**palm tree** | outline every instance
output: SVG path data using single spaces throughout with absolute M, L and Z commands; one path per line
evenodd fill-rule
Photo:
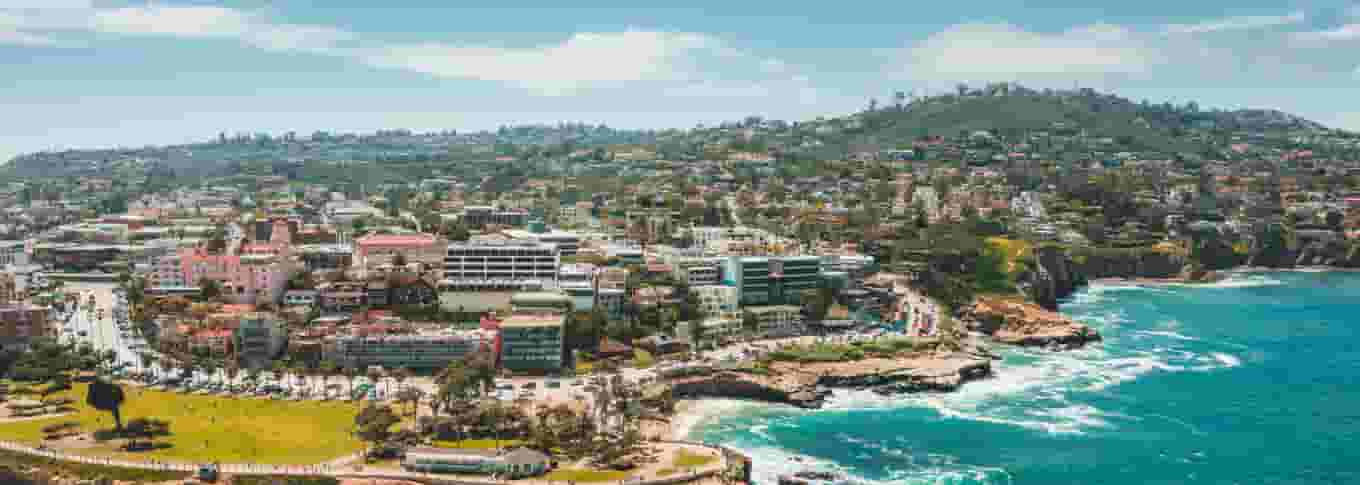
M 351 396 L 353 395 L 354 387 L 354 381 L 359 376 L 357 368 L 352 366 L 348 366 L 344 368 L 343 373 L 347 379 L 349 384 L 348 389 Z
M 379 368 L 375 367 L 371 367 L 367 372 L 367 376 L 373 384 L 375 388 L 378 388 L 380 383 L 384 376 L 383 371 Z
M 328 387 L 330 378 L 336 375 L 338 371 L 338 368 L 334 361 L 325 360 L 320 363 L 319 370 L 323 378 L 323 390 Z
M 413 372 L 409 368 L 399 367 L 392 372 L 391 376 L 396 382 L 398 386 L 398 394 L 404 389 L 403 384 L 405 380 L 412 376 Z

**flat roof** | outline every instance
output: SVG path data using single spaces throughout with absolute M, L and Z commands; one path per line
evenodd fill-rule
M 510 316 L 500 322 L 500 327 L 503 329 L 508 327 L 513 328 L 536 328 L 561 327 L 564 322 L 564 317 L 560 315 L 531 315 L 519 314 Z

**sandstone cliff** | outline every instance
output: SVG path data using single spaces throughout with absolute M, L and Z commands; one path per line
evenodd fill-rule
M 946 392 L 955 390 L 965 383 L 992 375 L 990 358 L 968 353 L 957 352 L 941 354 L 925 353 L 917 355 L 888 358 L 872 358 L 843 362 L 811 363 L 776 362 L 771 365 L 767 374 L 737 371 L 720 371 L 709 375 L 680 378 L 672 381 L 674 395 L 678 397 L 718 397 L 756 400 L 788 404 L 806 408 L 820 408 L 830 393 L 829 388 L 873 389 L 881 393 Z
M 1089 342 L 1101 340 L 1101 336 L 1094 330 L 1065 316 L 1043 308 L 1036 304 L 1018 300 L 994 297 L 979 297 L 972 306 L 964 310 L 962 319 L 969 323 L 971 329 L 990 336 L 994 341 L 1011 345 L 1034 346 L 1062 349 L 1079 348 Z

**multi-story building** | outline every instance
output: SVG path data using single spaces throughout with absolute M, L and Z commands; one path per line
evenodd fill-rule
M 558 288 L 571 299 L 575 311 L 590 311 L 594 308 L 595 292 L 595 266 L 588 264 L 563 265 L 559 271 L 558 282 Z
M 733 314 L 739 310 L 739 301 L 737 289 L 733 286 L 719 285 L 690 286 L 689 291 L 696 296 L 700 307 L 706 315 L 714 317 Z
M 294 252 L 304 264 L 304 269 L 308 272 L 341 270 L 351 267 L 353 263 L 353 247 L 346 244 L 314 244 L 295 247 Z
M 191 286 L 190 282 L 185 280 L 185 276 L 182 270 L 179 254 L 176 253 L 160 257 L 152 266 L 146 276 L 148 288 L 179 288 Z
M 324 346 L 330 354 L 325 358 L 345 367 L 364 368 L 375 365 L 391 368 L 439 369 L 445 367 L 451 362 L 461 360 L 468 355 L 482 349 L 484 344 L 489 344 L 490 338 L 480 330 L 467 332 L 384 336 L 339 336 L 328 339 L 333 341 Z
M 696 258 L 690 258 L 677 265 L 673 266 L 674 275 L 678 280 L 686 283 L 691 286 L 715 285 L 721 282 L 720 259 Z
M 512 226 L 517 227 L 524 226 L 528 221 L 530 215 L 528 211 L 520 209 L 501 210 L 488 206 L 465 206 L 463 210 L 462 219 L 467 226 L 475 228 L 482 228 L 488 225 Z
M 29 264 L 29 256 L 26 250 L 26 245 L 25 241 L 0 241 L 0 269 L 10 265 L 18 265 L 23 266 Z
M 676 334 L 679 339 L 690 343 L 691 347 L 708 347 L 710 342 L 717 342 L 736 337 L 743 332 L 742 319 L 732 316 L 725 317 L 712 317 L 699 321 L 684 321 L 676 323 Z M 701 340 L 697 342 L 693 341 L 693 325 L 702 325 L 703 329 Z
M 53 329 L 49 324 L 49 308 L 23 304 L 0 305 L 0 349 L 7 350 L 25 350 L 37 340 L 54 337 Z
M 757 323 L 757 334 L 763 337 L 785 337 L 803 334 L 801 315 L 801 307 L 793 305 L 772 305 L 770 306 L 755 306 L 746 308 L 745 311 L 753 315 Z
M 288 280 L 294 273 L 296 269 L 292 263 L 278 256 L 266 255 L 246 255 L 212 254 L 201 248 L 184 248 L 177 255 L 183 277 L 183 286 L 196 286 L 203 280 L 218 281 L 221 285 L 224 296 L 238 303 L 254 303 L 262 301 L 276 302 L 281 299 Z
M 557 280 L 560 261 L 558 249 L 550 244 L 516 241 L 484 241 L 451 244 L 447 246 L 442 263 L 445 279 L 451 281 L 472 280 L 516 282 L 533 281 L 543 283 L 551 283 Z
M 818 289 L 821 284 L 821 260 L 815 256 L 801 256 L 797 257 L 732 257 L 723 262 L 723 284 L 737 288 L 739 302 L 742 306 L 759 305 L 800 304 L 802 291 Z
M 6 272 L 0 274 L 0 305 L 6 305 L 14 303 L 20 300 L 19 282 L 15 274 Z
M 367 304 L 367 288 L 365 283 L 359 282 L 342 281 L 340 282 L 329 282 L 318 285 L 317 302 L 322 312 L 348 312 L 357 310 Z
M 443 267 L 448 247 L 447 240 L 440 236 L 424 234 L 380 235 L 376 234 L 358 238 L 354 241 L 353 266 L 366 272 L 384 265 L 393 265 L 400 254 L 407 264 L 417 264 L 437 271 Z
M 516 240 L 534 242 L 554 245 L 562 256 L 571 256 L 577 253 L 581 244 L 581 239 L 579 235 L 572 232 L 556 230 L 550 230 L 541 223 L 532 223 L 529 230 L 514 229 L 502 231 L 505 236 Z
M 533 373 L 555 373 L 561 370 L 563 363 L 564 341 L 563 328 L 564 316 L 560 314 L 542 313 L 514 314 L 501 321 L 498 348 L 501 368 L 516 372 Z
M 283 321 L 273 314 L 258 312 L 242 314 L 233 335 L 233 348 L 236 353 L 238 360 L 248 367 L 257 368 L 265 366 L 282 352 L 286 348 L 287 334 Z

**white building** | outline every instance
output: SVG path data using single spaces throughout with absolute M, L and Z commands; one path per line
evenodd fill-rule
M 390 368 L 407 368 L 442 369 L 452 362 L 461 360 L 493 339 L 483 331 L 469 331 L 432 334 L 384 336 L 345 336 L 331 337 L 333 344 L 326 346 L 330 353 L 326 358 L 346 367 L 363 368 L 374 365 Z
M 738 290 L 734 287 L 725 285 L 702 285 L 690 287 L 690 291 L 695 294 L 703 311 L 708 315 L 714 317 L 733 314 L 739 310 Z
M 566 256 L 575 255 L 580 248 L 581 238 L 577 233 L 557 230 L 545 230 L 541 232 L 517 229 L 503 230 L 502 234 L 515 240 L 555 245 L 561 255 Z
M 30 263 L 29 255 L 25 248 L 25 241 L 0 241 L 0 268 L 12 265 L 25 266 Z
M 522 241 L 483 241 L 449 244 L 444 262 L 444 279 L 449 281 L 474 280 L 514 282 L 533 281 L 543 283 L 551 283 L 557 280 L 560 261 L 558 248 L 551 244 Z

